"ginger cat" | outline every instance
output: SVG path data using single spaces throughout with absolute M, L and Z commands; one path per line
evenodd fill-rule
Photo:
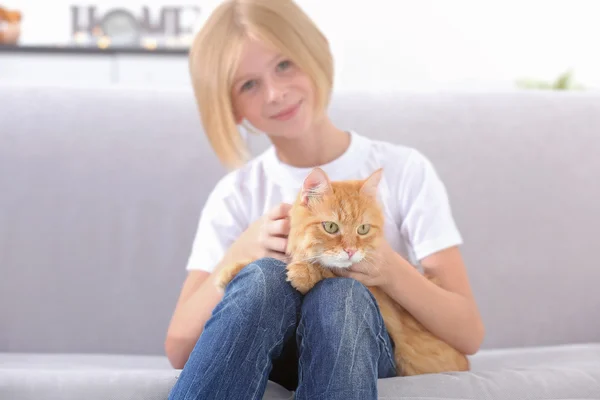
M 370 254 L 383 236 L 384 217 L 376 198 L 377 189 L 383 169 L 376 170 L 368 179 L 331 182 L 323 170 L 315 167 L 306 178 L 290 212 L 290 228 L 287 250 L 290 260 L 287 266 L 287 278 L 293 287 L 305 295 L 321 279 L 335 277 L 331 268 L 346 268 L 364 259 L 372 266 L 374 261 Z M 398 375 L 403 376 L 454 371 L 467 371 L 470 367 L 468 358 L 424 328 L 414 317 L 377 287 L 369 287 L 377 302 L 387 329 L 395 345 L 395 358 Z M 253 260 L 236 263 L 222 269 L 217 277 L 217 286 L 223 289 L 239 271 Z M 346 253 L 347 248 L 356 249 Z

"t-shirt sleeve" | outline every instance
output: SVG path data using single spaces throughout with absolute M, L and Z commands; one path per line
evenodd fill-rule
M 212 272 L 230 246 L 241 234 L 246 228 L 246 223 L 243 211 L 242 197 L 232 176 L 228 175 L 220 181 L 209 195 L 201 212 L 186 270 L 200 270 Z
M 403 171 L 399 187 L 399 193 L 401 213 L 400 233 L 412 248 L 415 258 L 419 261 L 436 252 L 453 246 L 462 244 L 463 240 L 453 216 L 446 188 L 430 160 L 417 150 L 413 150 Z

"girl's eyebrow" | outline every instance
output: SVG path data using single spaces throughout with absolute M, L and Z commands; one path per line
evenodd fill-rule
M 242 81 L 245 81 L 253 75 L 253 73 L 247 73 L 249 74 L 245 74 L 235 79 L 234 84 L 235 85 L 236 85 Z M 269 65 L 275 63 L 278 59 L 282 57 L 282 55 L 281 54 L 277 54 L 271 59 L 267 65 Z

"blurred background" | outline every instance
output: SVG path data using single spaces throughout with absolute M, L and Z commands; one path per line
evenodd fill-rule
M 377 91 L 449 89 L 482 90 L 511 90 L 515 88 L 579 89 L 596 90 L 600 87 L 600 55 L 598 51 L 600 2 L 593 0 L 512 0 L 498 1 L 464 0 L 371 0 L 367 2 L 335 0 L 298 0 L 299 5 L 312 16 L 330 40 L 336 63 L 336 91 L 371 89 Z M 73 2 L 66 0 L 0 0 L 0 81 L 34 84 L 161 86 L 188 87 L 187 51 L 194 34 L 220 0 L 177 1 L 171 0 Z

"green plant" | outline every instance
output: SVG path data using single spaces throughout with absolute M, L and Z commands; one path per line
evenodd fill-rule
M 583 85 L 574 82 L 574 72 L 570 69 L 561 74 L 552 82 L 531 79 L 529 78 L 525 78 L 517 80 L 517 87 L 524 89 L 553 90 L 583 90 L 585 89 Z

